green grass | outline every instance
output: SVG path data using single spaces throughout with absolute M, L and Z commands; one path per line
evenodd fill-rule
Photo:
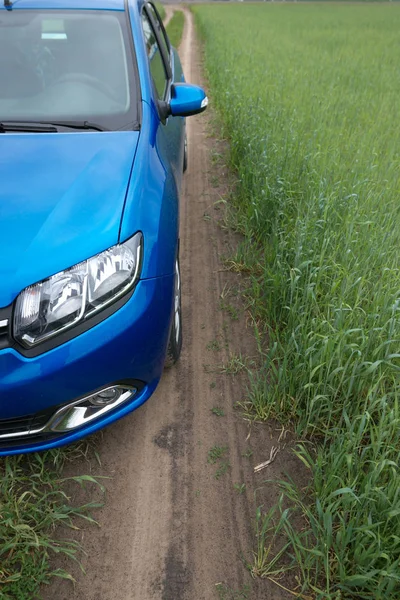
M 245 600 L 251 597 L 251 589 L 249 585 L 244 585 L 242 588 L 235 590 L 223 583 L 216 583 L 215 587 L 217 594 L 218 600 Z
M 227 461 L 221 461 L 215 473 L 215 479 L 219 480 L 222 477 L 227 473 L 230 468 L 230 463 Z
M 164 6 L 161 2 L 155 2 L 155 5 L 157 9 L 161 19 L 164 20 L 166 16 L 166 12 Z
M 80 506 L 71 501 L 66 491 L 76 485 L 92 485 L 97 483 L 93 477 L 84 475 L 75 477 L 63 478 L 62 471 L 66 462 L 81 458 L 88 451 L 85 443 L 65 450 L 54 450 L 38 454 L 5 458 L 0 461 L 0 596 L 1 600 L 23 600 L 40 598 L 40 587 L 50 581 L 53 576 L 72 579 L 65 569 L 53 568 L 53 558 L 61 553 L 71 559 L 79 561 L 80 545 L 69 537 L 63 527 L 77 529 L 81 520 L 93 522 L 90 512 L 100 505 L 94 501 Z
M 215 446 L 210 449 L 208 453 L 207 462 L 210 464 L 216 464 L 219 459 L 223 458 L 228 450 L 228 447 L 224 446 L 225 447 L 219 446 Z
M 249 459 L 253 454 L 253 450 L 250 448 L 246 449 L 242 454 L 242 456 Z
M 224 416 L 224 410 L 220 407 L 216 407 L 218 406 L 214 407 L 211 410 L 212 413 L 217 416 L 220 417 Z
M 220 310 L 225 311 L 227 312 L 230 317 L 232 321 L 237 321 L 239 318 L 238 311 L 231 303 L 224 301 L 226 300 L 221 299 L 220 304 Z
M 213 465 L 218 464 L 214 477 L 218 480 L 224 475 L 225 475 L 230 468 L 230 463 L 226 460 L 224 460 L 227 452 L 228 452 L 228 447 L 224 446 L 213 446 L 208 452 L 207 463 Z
M 244 483 L 235 483 L 234 486 L 234 488 L 239 495 L 243 494 L 246 490 L 246 484 Z
M 262 367 L 251 374 L 247 408 L 256 419 L 274 418 L 296 430 L 298 437 L 314 441 L 300 444 L 296 452 L 311 474 L 308 490 L 299 490 L 291 481 L 281 481 L 281 502 L 267 514 L 259 510 L 254 574 L 278 579 L 284 570 L 293 570 L 299 582 L 296 592 L 311 598 L 334 600 L 345 598 L 397 600 L 400 596 L 400 352 L 400 203 L 400 138 L 399 119 L 400 7 L 393 5 L 299 5 L 238 5 L 195 6 L 196 19 L 205 43 L 205 61 L 213 101 L 230 144 L 230 162 L 239 180 L 227 214 L 230 225 L 244 237 L 230 264 L 249 274 L 247 301 L 257 327 Z
M 232 354 L 226 362 L 219 366 L 217 370 L 221 373 L 235 375 L 244 370 L 248 370 L 248 367 L 253 365 L 253 361 L 252 361 L 240 353 L 238 354 Z
M 207 350 L 211 351 L 216 352 L 221 350 L 221 346 L 220 342 L 216 339 L 213 340 L 207 343 L 207 347 L 206 345 Z
M 184 13 L 178 9 L 174 13 L 166 28 L 168 36 L 172 45 L 176 48 L 178 48 L 181 42 L 184 24 Z

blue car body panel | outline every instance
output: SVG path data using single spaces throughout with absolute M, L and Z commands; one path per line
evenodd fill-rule
M 94 390 L 111 382 L 126 379 L 130 376 L 146 382 L 159 378 L 163 365 L 163 357 L 166 347 L 169 330 L 169 320 L 172 308 L 172 296 L 171 291 L 173 276 L 139 281 L 134 294 L 124 306 L 95 327 L 45 353 L 33 358 L 26 358 L 12 348 L 5 350 L 0 365 L 1 397 L 7 397 L 8 393 L 12 394 L 12 402 L 1 402 L 2 419 L 17 418 L 24 415 L 42 411 L 54 402 L 55 394 L 57 397 L 57 404 L 62 404 L 75 397 L 79 397 L 89 390 Z M 140 352 L 131 352 L 135 347 L 140 348 Z M 60 385 L 55 385 L 58 377 Z
M 3 419 L 18 417 L 35 413 L 52 406 L 62 404 L 116 381 L 123 381 L 131 377 L 144 382 L 144 387 L 133 400 L 116 411 L 72 433 L 43 441 L 21 441 L 16 448 L 8 447 L 0 450 L 0 455 L 46 449 L 75 441 L 113 422 L 139 406 L 153 393 L 161 377 L 168 339 L 172 301 L 173 275 L 139 282 L 135 292 L 127 303 L 110 317 L 81 335 L 35 358 L 27 359 L 11 348 L 2 352 L 0 363 L 0 411 Z
M 8 306 L 24 288 L 88 258 L 118 243 L 121 217 L 126 197 L 126 192 L 140 132 L 124 132 L 13 134 L 6 134 L 0 140 L 0 219 L 1 226 L 0 245 L 0 306 Z
M 173 311 L 175 266 L 179 236 L 179 192 L 181 183 L 186 120 L 180 116 L 161 120 L 156 102 L 141 24 L 142 0 L 129 2 L 129 17 L 140 85 L 141 122 L 140 131 L 44 133 L 8 133 L 0 136 L 0 256 L 0 309 L 10 306 L 24 288 L 78 263 L 118 243 L 123 242 L 139 231 L 143 234 L 144 246 L 140 279 L 131 295 L 120 308 L 93 326 L 48 350 L 29 356 L 16 345 L 0 349 L 0 435 L 2 421 L 18 419 L 66 404 L 111 384 L 132 379 L 143 383 L 141 388 L 133 398 L 110 413 L 74 431 L 45 438 L 24 437 L 9 444 L 0 442 L 0 455 L 47 449 L 72 442 L 109 424 L 141 405 L 154 391 L 162 375 Z M 14 0 L 13 9 L 72 9 L 125 10 L 124 0 Z M 171 49 L 172 82 L 183 82 L 184 78 L 177 51 Z
M 153 238 L 150 242 L 150 251 L 145 257 L 144 272 L 151 276 L 155 273 L 166 273 L 166 265 L 173 269 L 179 225 L 179 193 L 182 175 L 185 121 L 182 117 L 168 118 L 165 124 L 160 122 L 156 103 L 155 103 L 150 70 L 143 38 L 139 36 L 134 37 L 139 75 L 141 81 L 142 107 L 142 134 L 139 142 L 121 230 L 121 240 L 128 239 L 134 232 L 135 215 L 140 214 L 140 220 L 143 224 L 143 230 L 150 231 Z M 171 66 L 173 81 L 183 81 L 183 72 L 179 57 L 175 49 L 172 49 Z M 140 7 L 142 3 L 138 5 L 132 4 L 129 9 L 132 28 L 141 28 Z M 163 200 L 160 205 L 159 193 L 161 183 Z M 158 213 L 161 205 L 162 214 Z

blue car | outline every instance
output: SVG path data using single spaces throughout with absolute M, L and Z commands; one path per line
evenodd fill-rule
M 185 117 L 204 111 L 208 100 L 202 88 L 185 83 L 178 53 L 172 48 L 154 4 L 140 0 L 14 0 L 1 0 L 0 18 L 0 455 L 48 449 L 78 440 L 133 411 L 150 397 L 160 380 L 166 360 L 172 364 L 179 358 L 182 343 L 181 282 L 179 267 L 179 191 L 187 157 Z

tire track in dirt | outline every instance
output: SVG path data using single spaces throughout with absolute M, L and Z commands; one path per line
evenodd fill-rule
M 189 162 L 181 196 L 181 257 L 184 346 L 179 364 L 166 372 L 154 396 L 139 410 L 105 430 L 97 448 L 102 460 L 102 473 L 113 478 L 106 481 L 107 495 L 105 506 L 95 514 L 101 528 L 91 527 L 83 529 L 78 536 L 87 554 L 83 560 L 86 575 L 75 569 L 76 586 L 58 579 L 43 593 L 46 600 L 222 600 L 231 600 L 232 595 L 218 596 L 215 583 L 222 582 L 235 592 L 249 585 L 247 598 L 276 600 L 290 597 L 268 581 L 252 580 L 243 563 L 243 559 L 251 560 L 251 551 L 255 541 L 252 526 L 255 514 L 254 489 L 264 480 L 298 468 L 288 451 L 282 451 L 265 476 L 253 475 L 253 465 L 268 458 L 271 446 L 276 444 L 276 434 L 265 426 L 253 426 L 248 441 L 249 426 L 232 407 L 244 397 L 244 383 L 240 376 L 222 374 L 220 366 L 227 363 L 234 352 L 255 356 L 254 339 L 243 317 L 237 321 L 231 321 L 226 312 L 220 310 L 220 302 L 227 289 L 236 287 L 238 277 L 224 270 L 220 258 L 233 243 L 230 235 L 217 224 L 221 187 L 216 187 L 210 152 L 217 143 L 209 135 L 209 116 L 188 119 Z M 185 28 L 180 51 L 187 81 L 202 84 L 201 53 L 195 34 L 192 14 L 185 8 Z M 226 447 L 227 472 L 216 479 L 217 465 L 207 464 L 208 451 L 215 446 Z M 276 490 L 267 488 L 262 499 L 267 509 L 276 496 Z M 210 411 L 215 406 L 221 407 L 225 415 L 218 417 Z M 245 483 L 246 487 L 240 495 L 234 488 L 234 483 Z M 250 458 L 242 456 L 248 448 L 254 453 Z

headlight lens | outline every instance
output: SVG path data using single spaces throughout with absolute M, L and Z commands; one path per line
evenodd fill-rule
M 138 280 L 141 261 L 142 243 L 142 233 L 137 233 L 125 243 L 117 245 L 71 268 L 61 272 L 37 284 L 27 287 L 17 298 L 14 315 L 14 338 L 27 348 L 31 347 L 69 328 L 97 312 L 131 289 Z

